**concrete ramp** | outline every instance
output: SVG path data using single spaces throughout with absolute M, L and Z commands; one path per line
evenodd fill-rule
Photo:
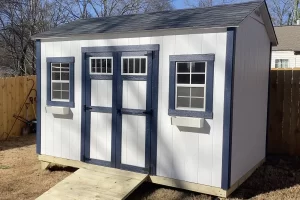
M 53 199 L 58 200 L 76 200 L 74 199 L 83 200 L 90 200 L 94 199 L 101 200 L 120 200 L 124 199 L 130 195 L 135 189 L 147 179 L 148 175 L 144 174 L 126 173 L 126 171 L 121 171 L 125 173 L 119 173 L 115 174 L 111 173 L 95 171 L 89 169 L 85 169 L 81 168 L 63 180 L 36 199 L 38 200 L 49 200 Z

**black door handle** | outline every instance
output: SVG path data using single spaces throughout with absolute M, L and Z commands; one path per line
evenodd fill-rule
M 117 109 L 117 114 L 121 114 L 121 112 L 122 114 L 121 109 Z

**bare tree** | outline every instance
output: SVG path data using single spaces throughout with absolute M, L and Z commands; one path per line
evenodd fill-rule
M 268 0 L 268 6 L 273 22 L 274 25 L 291 25 L 293 22 L 293 6 L 294 0 Z
M 210 7 L 216 5 L 227 4 L 231 3 L 240 2 L 237 0 L 184 0 L 185 5 L 188 7 Z

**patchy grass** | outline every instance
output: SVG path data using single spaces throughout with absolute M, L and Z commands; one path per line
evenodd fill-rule
M 7 200 L 34 199 L 52 187 L 57 183 L 69 175 L 74 170 L 70 168 L 55 167 L 50 170 L 41 170 L 40 165 L 35 152 L 35 135 L 24 136 L 26 137 L 14 138 L 7 141 L 0 141 L 0 200 Z M 233 200 L 248 199 L 267 200 L 265 199 L 280 200 L 292 200 L 300 199 L 300 159 L 297 157 L 269 157 L 266 163 L 261 167 L 235 192 L 228 199 Z M 212 196 L 190 192 L 148 183 L 144 183 L 131 195 L 127 198 L 134 200 L 217 200 L 218 198 Z
M 50 188 L 63 179 L 68 176 L 72 172 L 65 171 L 63 170 L 57 171 L 41 170 L 39 160 L 38 162 L 36 153 L 35 144 L 35 137 L 36 136 L 32 135 L 22 137 L 9 139 L 8 141 L 0 141 L 0 200 L 19 200 L 35 199 Z

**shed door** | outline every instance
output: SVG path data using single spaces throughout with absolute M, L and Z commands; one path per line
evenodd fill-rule
M 152 52 L 125 52 L 120 53 L 121 65 L 121 73 L 118 84 L 119 88 L 118 108 L 117 112 L 119 116 L 120 130 L 119 134 L 120 134 L 121 149 L 120 154 L 121 157 L 120 168 L 129 170 L 142 172 L 146 173 L 149 172 L 150 154 L 150 140 L 152 117 L 152 112 L 151 87 L 152 83 L 151 79 L 152 73 Z
M 90 53 L 86 55 L 85 67 L 85 95 L 84 99 L 85 107 L 85 161 L 91 163 L 144 173 L 155 173 L 155 168 L 154 164 L 150 165 L 151 161 L 151 148 L 156 148 L 156 128 L 152 127 L 156 119 L 156 112 L 152 111 L 157 109 L 157 103 L 153 105 L 153 99 L 157 94 L 157 87 L 151 87 L 154 80 L 152 76 L 153 72 L 153 51 L 140 51 L 138 52 L 119 52 L 97 53 Z M 153 162 L 156 162 L 156 149 L 152 149 L 153 153 Z M 151 139 L 154 141 L 151 146 Z M 151 172 L 150 166 L 153 167 Z
M 112 166 L 112 160 L 114 156 L 112 152 L 114 144 L 112 141 L 115 127 L 113 123 L 113 103 L 114 105 L 113 96 L 114 90 L 113 73 L 115 66 L 116 68 L 115 60 L 112 53 L 96 53 L 94 54 L 89 54 L 86 58 L 86 79 L 84 88 L 85 90 L 85 106 L 84 104 L 86 129 L 85 139 L 86 143 L 85 148 L 85 161 L 106 166 Z

